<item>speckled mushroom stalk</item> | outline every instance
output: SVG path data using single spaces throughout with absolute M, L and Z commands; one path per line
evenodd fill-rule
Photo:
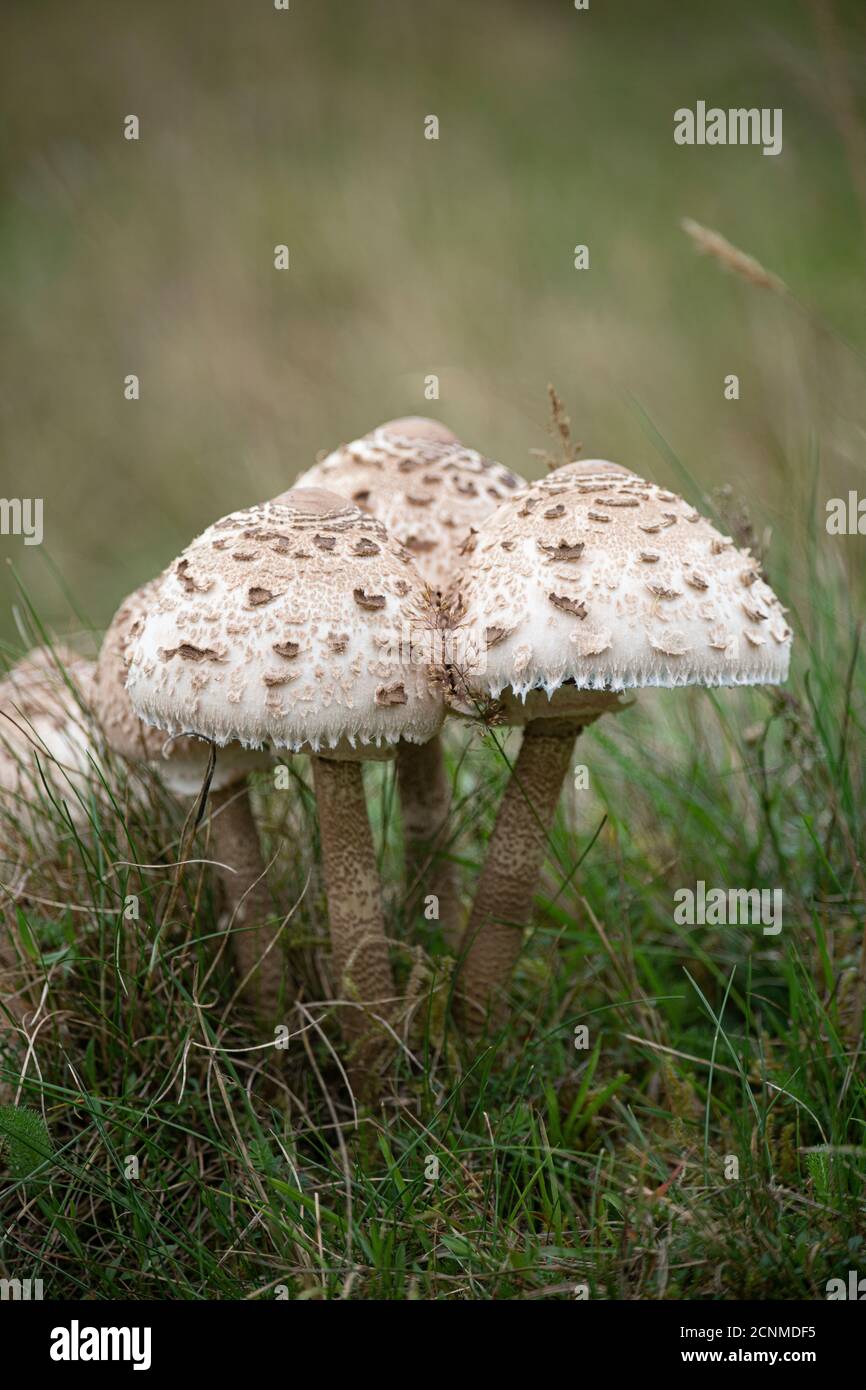
M 462 1025 L 469 1036 L 481 1033 L 493 1008 L 495 1018 L 501 1016 L 500 993 L 510 979 L 523 944 L 524 926 L 531 918 L 534 898 L 548 847 L 549 836 L 580 727 L 572 718 L 540 718 L 526 723 L 521 746 L 499 808 L 461 947 L 462 964 L 456 989 Z
M 579 706 L 597 704 L 592 718 L 617 704 L 617 693 L 644 686 L 772 684 L 786 679 L 792 638 L 781 607 L 750 553 L 738 548 L 681 498 L 606 460 L 588 460 L 563 466 L 514 497 L 481 525 L 455 589 L 485 659 L 467 673 L 459 701 L 502 699 L 506 723 L 526 722 L 524 742 L 498 815 L 464 941 L 464 954 L 457 989 L 467 1032 L 479 1032 L 488 1016 L 501 1017 L 501 1003 L 530 915 L 548 832 L 571 754 L 573 733 L 585 721 Z
M 295 994 L 278 942 L 280 923 L 269 891 L 257 826 L 252 812 L 247 781 L 247 772 L 272 760 L 233 744 L 219 751 L 212 776 L 205 825 L 216 870 L 223 889 L 236 968 L 245 999 L 266 1025 L 284 1018 Z M 132 764 L 146 764 L 157 770 L 171 793 L 191 802 L 202 790 L 210 760 L 210 745 L 196 737 L 167 738 L 165 732 L 144 722 L 135 713 L 126 690 L 127 648 L 140 634 L 150 606 L 158 601 L 161 581 L 152 581 L 128 597 L 115 615 L 103 639 L 96 671 L 93 705 L 109 748 Z
M 226 516 L 193 542 L 160 581 L 158 592 L 129 648 L 128 692 L 138 715 L 174 734 L 194 731 L 221 746 L 234 742 L 312 754 L 329 906 L 335 994 L 344 1001 L 339 1020 L 353 1047 L 354 1074 L 363 1076 L 382 1056 L 380 1014 L 395 999 L 371 838 L 358 762 L 392 756 L 400 740 L 424 742 L 437 734 L 444 714 L 443 699 L 424 669 L 412 663 L 404 633 L 426 601 L 411 555 L 378 521 L 336 495 L 317 489 L 294 489 L 265 504 Z
M 457 946 L 462 928 L 462 910 L 457 866 L 449 856 L 447 843 L 450 821 L 451 792 L 441 737 L 437 736 L 424 745 L 400 745 L 397 758 L 397 778 L 403 821 L 406 890 L 410 898 L 435 896 L 439 923 L 446 943 L 453 948 Z
M 446 768 L 441 738 L 437 737 L 422 745 L 400 744 L 397 753 L 397 778 L 403 821 L 407 891 L 411 897 L 435 895 L 438 907 L 438 917 L 446 943 L 453 949 L 458 948 L 463 928 L 459 883 L 455 864 L 447 857 L 452 791 Z
M 395 989 L 385 932 L 376 856 L 368 817 L 360 763 L 317 756 L 312 759 L 330 923 L 333 985 L 339 998 L 363 1003 L 362 1009 L 347 1008 L 342 1011 L 342 1027 L 347 1040 L 356 1044 L 370 1034 L 368 1011 L 386 1018 L 393 1012 Z
M 527 483 L 519 475 L 462 444 L 455 434 L 440 422 L 422 417 L 407 417 L 386 422 L 362 438 L 341 446 L 297 479 L 297 486 L 326 488 L 340 494 L 377 518 L 412 555 L 418 571 L 435 598 L 450 585 L 466 539 L 493 510 Z M 407 888 L 412 898 L 435 896 L 438 902 L 438 919 L 446 942 L 456 950 L 463 930 L 458 871 L 449 853 L 451 791 L 441 738 L 435 737 L 424 744 L 401 743 L 397 753 L 397 776 L 404 831 Z M 439 654 L 430 652 L 431 664 L 436 664 Z
M 487 1009 L 498 988 L 510 978 L 523 943 L 523 925 L 530 919 L 536 887 L 547 851 L 547 840 L 575 743 L 576 731 L 571 720 L 546 719 L 531 721 L 525 726 L 521 748 L 497 815 L 464 939 L 465 963 L 460 976 L 459 992 L 466 1002 L 464 1011 L 468 1032 L 476 1033 L 484 1026 Z

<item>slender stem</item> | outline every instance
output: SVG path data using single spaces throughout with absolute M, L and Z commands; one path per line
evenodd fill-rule
M 441 739 L 437 736 L 423 745 L 399 743 L 397 758 L 397 773 L 404 828 L 406 885 L 411 895 L 420 888 L 425 898 L 434 895 L 438 900 L 438 917 L 446 943 L 456 950 L 459 944 L 462 926 L 457 866 L 441 851 L 448 832 L 451 791 L 446 772 Z
M 342 1010 L 341 1023 L 346 1040 L 357 1044 L 356 1057 L 360 1073 L 383 1051 L 370 1043 L 378 1027 L 371 1021 L 370 1012 L 386 1016 L 392 1011 L 395 990 L 384 926 L 379 877 L 364 793 L 361 764 L 353 761 L 338 761 L 317 756 L 312 759 L 329 914 L 332 949 L 332 981 L 337 998 L 353 1001 L 352 1007 Z
M 284 1020 L 293 999 L 294 991 L 285 966 L 284 954 L 277 940 L 280 928 L 268 887 L 257 827 L 253 816 L 247 785 L 242 783 L 209 794 L 209 814 L 212 856 L 222 866 L 218 869 L 232 917 L 232 937 L 237 970 L 244 984 L 243 992 L 262 1020 L 270 1024 Z
M 0 920 L 0 996 L 2 1000 L 0 1011 L 0 1063 L 11 1072 L 13 1065 L 17 1066 L 19 1046 L 24 1040 L 16 1030 L 24 1027 L 26 1018 L 32 1019 L 38 1006 L 40 989 L 32 979 L 28 979 L 24 953 L 19 954 L 12 939 L 13 929 L 11 918 L 7 921 Z M 0 1105 L 10 1104 L 14 1098 L 15 1087 L 12 1081 L 0 1079 Z M 7 1015 L 11 1015 L 11 1023 Z
M 531 720 L 525 727 L 522 745 L 500 806 L 463 942 L 464 955 L 457 981 L 458 1008 L 464 1030 L 472 1036 L 481 1032 L 490 1011 L 500 1012 L 502 990 L 507 986 L 522 945 L 524 927 L 530 920 L 535 894 L 560 793 L 570 762 L 578 727 L 568 719 Z

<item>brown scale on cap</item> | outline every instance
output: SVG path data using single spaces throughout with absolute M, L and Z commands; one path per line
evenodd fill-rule
M 521 697 L 536 689 L 552 697 L 559 688 L 617 690 L 644 685 L 775 683 L 786 677 L 791 637 L 775 594 L 757 573 L 754 558 L 721 535 L 685 501 L 620 466 L 592 459 L 563 465 L 508 500 L 477 529 L 471 554 L 465 557 L 455 583 L 474 630 L 507 630 L 510 635 L 488 654 L 479 640 L 472 650 L 485 651 L 484 671 L 466 677 L 477 696 L 496 698 L 509 690 Z M 726 634 L 723 647 L 717 639 L 720 626 Z
M 433 590 L 442 590 L 451 580 L 459 552 L 473 528 L 526 483 L 518 474 L 464 446 L 454 433 L 438 422 L 417 417 L 407 417 L 387 422 L 369 434 L 336 450 L 298 478 L 297 486 L 324 486 L 351 500 L 377 518 L 410 551 L 418 571 Z
M 114 752 L 130 762 L 147 764 L 158 770 L 169 789 L 178 795 L 193 795 L 200 789 L 210 760 L 210 747 L 201 738 L 187 737 L 168 738 L 164 731 L 141 720 L 133 709 L 126 688 L 128 670 L 127 649 L 140 633 L 145 619 L 169 571 L 159 580 L 150 581 L 128 597 L 119 608 L 104 636 L 95 670 L 93 706 L 107 743 Z M 236 746 L 222 752 L 214 771 L 212 785 L 216 791 L 237 781 L 256 765 L 264 765 L 267 759 L 255 757 Z M 216 650 L 184 641 L 169 655 L 179 661 L 197 665 L 221 660 Z M 180 589 L 184 594 L 201 596 L 201 588 L 189 582 L 186 566 L 175 566 L 174 575 Z
M 96 669 L 95 692 L 95 706 L 107 741 L 114 751 L 128 760 L 157 763 L 161 761 L 166 743 L 166 734 L 140 720 L 132 708 L 125 688 L 127 675 L 126 652 L 127 644 L 140 630 L 141 621 L 156 590 L 157 581 L 151 581 L 125 599 L 115 614 L 104 636 Z M 186 592 L 193 592 L 196 587 L 187 574 L 185 565 L 181 562 L 176 569 L 177 581 Z M 193 740 L 187 740 L 191 754 Z
M 439 728 L 443 708 L 424 667 L 409 659 L 409 626 L 426 622 L 424 589 L 405 552 L 378 521 L 342 498 L 321 488 L 295 488 L 269 502 L 223 518 L 194 541 L 148 592 L 147 609 L 128 648 L 130 696 L 146 719 L 171 733 L 196 733 L 218 743 L 320 750 L 386 749 L 402 738 L 422 742 Z M 376 699 L 377 690 L 403 686 L 405 698 Z M 235 539 L 245 540 L 243 561 L 237 558 Z

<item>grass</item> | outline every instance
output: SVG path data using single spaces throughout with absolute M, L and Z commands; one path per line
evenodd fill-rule
M 3 872 L 5 923 L 21 958 L 5 982 L 29 980 L 40 1009 L 25 1030 L 5 1029 L 3 1067 L 8 1100 L 43 1117 L 54 1149 L 6 1172 L 0 1197 L 3 1274 L 43 1278 L 48 1297 L 470 1299 L 600 1297 L 652 1298 L 821 1297 L 826 1280 L 858 1266 L 864 1233 L 863 931 L 863 649 L 838 550 L 815 539 L 815 553 L 788 556 L 790 599 L 810 574 L 810 612 L 796 613 L 795 675 L 785 690 L 644 692 L 630 711 L 592 727 L 577 745 L 590 789 L 566 791 L 553 833 L 533 931 L 518 967 L 510 1023 L 470 1056 L 447 1022 L 449 959 L 432 923 L 407 908 L 402 887 L 400 831 L 391 768 L 369 767 L 367 785 L 399 978 L 414 1005 L 382 1107 L 353 1113 L 322 973 L 327 937 L 314 810 L 303 759 L 295 759 L 289 792 L 259 780 L 256 799 L 295 972 L 303 979 L 304 1025 L 284 1053 L 273 1049 L 233 996 L 217 887 L 199 843 L 182 873 L 174 866 L 185 813 L 153 781 L 135 790 L 124 767 L 108 765 L 83 797 L 84 826 L 46 779 L 42 825 Z M 513 749 L 510 735 L 454 728 L 448 742 L 455 787 L 454 852 L 471 892 Z M 785 926 L 777 938 L 755 928 L 674 926 L 673 892 L 701 877 L 710 885 L 782 888 Z M 0 1122 L 20 1151 L 19 1120 L 6 1108 Z M 139 918 L 121 915 L 130 893 L 139 896 Z

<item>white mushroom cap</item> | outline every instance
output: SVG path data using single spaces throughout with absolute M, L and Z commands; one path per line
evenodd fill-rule
M 551 696 L 568 682 L 568 690 L 619 691 L 640 686 L 733 685 L 781 682 L 787 677 L 792 635 L 782 608 L 748 550 L 739 549 L 680 497 L 604 460 L 582 460 L 559 468 L 513 497 L 480 526 L 455 588 L 469 633 L 465 677 L 471 688 L 496 699 L 504 690 L 524 699 L 533 691 Z M 558 714 L 558 700 L 548 710 Z
M 324 487 L 356 503 L 383 523 L 391 534 L 410 550 L 421 575 L 431 588 L 442 590 L 450 584 L 463 545 L 472 530 L 527 482 L 511 470 L 464 446 L 452 432 L 438 422 L 415 416 L 387 422 L 362 438 L 340 447 L 298 478 L 296 487 Z
M 118 610 L 105 634 L 97 663 L 93 691 L 93 705 L 108 744 L 120 756 L 134 763 L 146 763 L 158 770 L 165 785 L 177 796 L 195 795 L 201 788 L 210 759 L 210 743 L 193 736 L 171 738 L 163 731 L 140 720 L 133 708 L 126 687 L 128 667 L 127 654 L 128 644 L 138 636 L 150 607 L 156 598 L 160 581 L 150 581 L 127 598 Z M 241 779 L 256 767 L 270 765 L 268 755 L 252 752 L 234 743 L 221 750 L 215 764 L 211 785 L 213 790 L 221 790 Z
M 74 793 L 85 790 L 92 770 L 93 739 L 84 707 L 92 694 L 94 664 L 58 644 L 52 648 L 42 647 L 30 651 L 0 681 L 0 789 L 10 797 L 12 814 L 28 829 L 36 824 L 30 805 L 45 798 L 39 767 L 59 798 L 66 800 L 73 820 L 80 824 L 87 818 Z
M 415 416 L 406 416 L 389 420 L 376 429 L 390 438 L 409 441 L 424 440 L 450 444 L 461 445 L 459 437 L 444 424 L 429 417 Z
M 272 747 L 371 758 L 376 748 L 389 754 L 399 739 L 422 743 L 437 734 L 444 712 L 441 693 L 434 687 L 426 667 L 413 659 L 412 630 L 429 625 L 424 588 L 409 555 L 378 521 L 333 494 L 315 489 L 295 489 L 265 504 L 231 514 L 208 528 L 161 577 L 136 635 L 127 646 L 129 697 L 139 716 L 172 734 L 195 732 L 222 746 L 235 740 L 247 747 Z

